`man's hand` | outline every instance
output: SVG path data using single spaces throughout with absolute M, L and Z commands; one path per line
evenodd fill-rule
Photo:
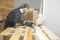
M 25 24 L 26 25 L 30 27 L 32 27 L 34 23 L 30 21 L 26 21 Z

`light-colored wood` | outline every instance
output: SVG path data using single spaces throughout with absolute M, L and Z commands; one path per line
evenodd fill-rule
M 0 0 L 0 16 L 2 16 L 3 20 L 4 21 L 0 23 L 2 23 L 2 25 L 0 29 L 0 31 L 4 30 L 4 26 L 6 18 L 9 13 L 13 7 L 14 1 L 15 0 Z M 6 33 L 4 34 L 3 32 L 4 36 Z M 8 34 L 7 33 L 7 35 L 8 35 Z
M 0 7 L 4 7 L 13 8 L 13 5 L 14 1 L 12 0 L 0 0 Z
M 33 12 L 33 21 L 35 24 L 37 19 L 38 13 L 38 12 L 39 11 L 35 10 Z
M 47 38 L 48 36 L 50 40 L 60 40 L 60 38 L 55 34 L 47 28 L 44 26 L 42 26 L 42 30 L 44 30 L 44 33 L 45 31 Z
M 21 34 L 22 28 L 23 27 L 19 28 L 16 28 L 16 30 L 13 34 L 9 40 L 19 40 Z
M 1 32 L 0 35 L 5 36 L 9 35 L 9 34 L 12 30 L 12 28 L 8 27 L 8 28 Z
M 40 39 L 41 40 L 49 40 L 44 33 L 40 30 L 40 32 L 39 36 L 41 36 Z
M 49 40 L 46 36 L 38 26 L 34 26 L 34 28 L 36 32 L 36 39 L 41 40 Z
M 32 40 L 32 29 L 29 27 L 27 27 L 25 32 L 24 39 L 22 40 Z
M 0 8 L 0 14 L 4 20 L 5 19 L 6 19 L 7 16 L 12 9 L 13 8 L 1 7 Z
M 0 9 L 4 9 L 11 10 L 14 8 L 3 7 L 0 7 Z

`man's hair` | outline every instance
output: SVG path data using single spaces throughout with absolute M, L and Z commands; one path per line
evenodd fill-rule
M 18 8 L 28 8 L 29 10 L 30 5 L 26 3 L 25 3 L 21 4 L 22 5 Z

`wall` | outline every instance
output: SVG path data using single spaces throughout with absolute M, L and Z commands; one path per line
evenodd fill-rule
M 31 7 L 32 8 L 40 9 L 40 6 L 41 0 L 14 0 L 14 8 L 16 8 L 20 6 L 20 4 L 24 2 L 24 3 L 28 3 Z
M 60 0 L 44 0 L 43 11 L 44 16 L 45 18 L 44 23 L 46 26 L 47 27 L 56 34 L 60 37 Z

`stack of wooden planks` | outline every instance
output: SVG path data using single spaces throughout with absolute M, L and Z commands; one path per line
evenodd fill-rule
M 0 16 L 3 16 L 0 18 L 0 24 L 2 24 L 2 25 L 0 25 L 0 33 L 2 30 L 4 30 L 4 23 L 5 23 L 6 18 L 8 14 L 13 9 L 13 3 L 14 3 L 14 0 L 0 0 Z M 1 19 L 2 18 L 2 20 Z M 1 21 L 2 21 L 2 22 Z
M 11 28 L 9 27 L 0 33 L 0 35 L 1 37 L 2 35 L 4 40 L 31 40 L 35 39 L 33 40 L 60 40 L 60 38 L 57 36 L 55 34 L 45 27 L 39 28 L 40 27 L 35 28 L 38 30 L 36 31 L 35 29 L 35 33 L 34 31 L 35 35 L 34 33 L 35 37 L 33 37 L 33 31 L 32 33 L 33 29 L 32 31 L 33 28 L 28 27 L 24 28 L 24 27 L 25 26 L 20 26 L 16 28 L 14 29 L 15 28 Z M 9 39 L 8 39 L 5 37 L 5 39 L 4 38 L 4 36 L 8 36 L 10 36 Z M 22 34 L 23 31 L 24 35 L 22 39 L 21 33 Z M 25 31 L 24 33 L 23 30 L 24 29 L 26 30 Z M 12 34 L 11 35 L 11 33 L 12 33 Z

